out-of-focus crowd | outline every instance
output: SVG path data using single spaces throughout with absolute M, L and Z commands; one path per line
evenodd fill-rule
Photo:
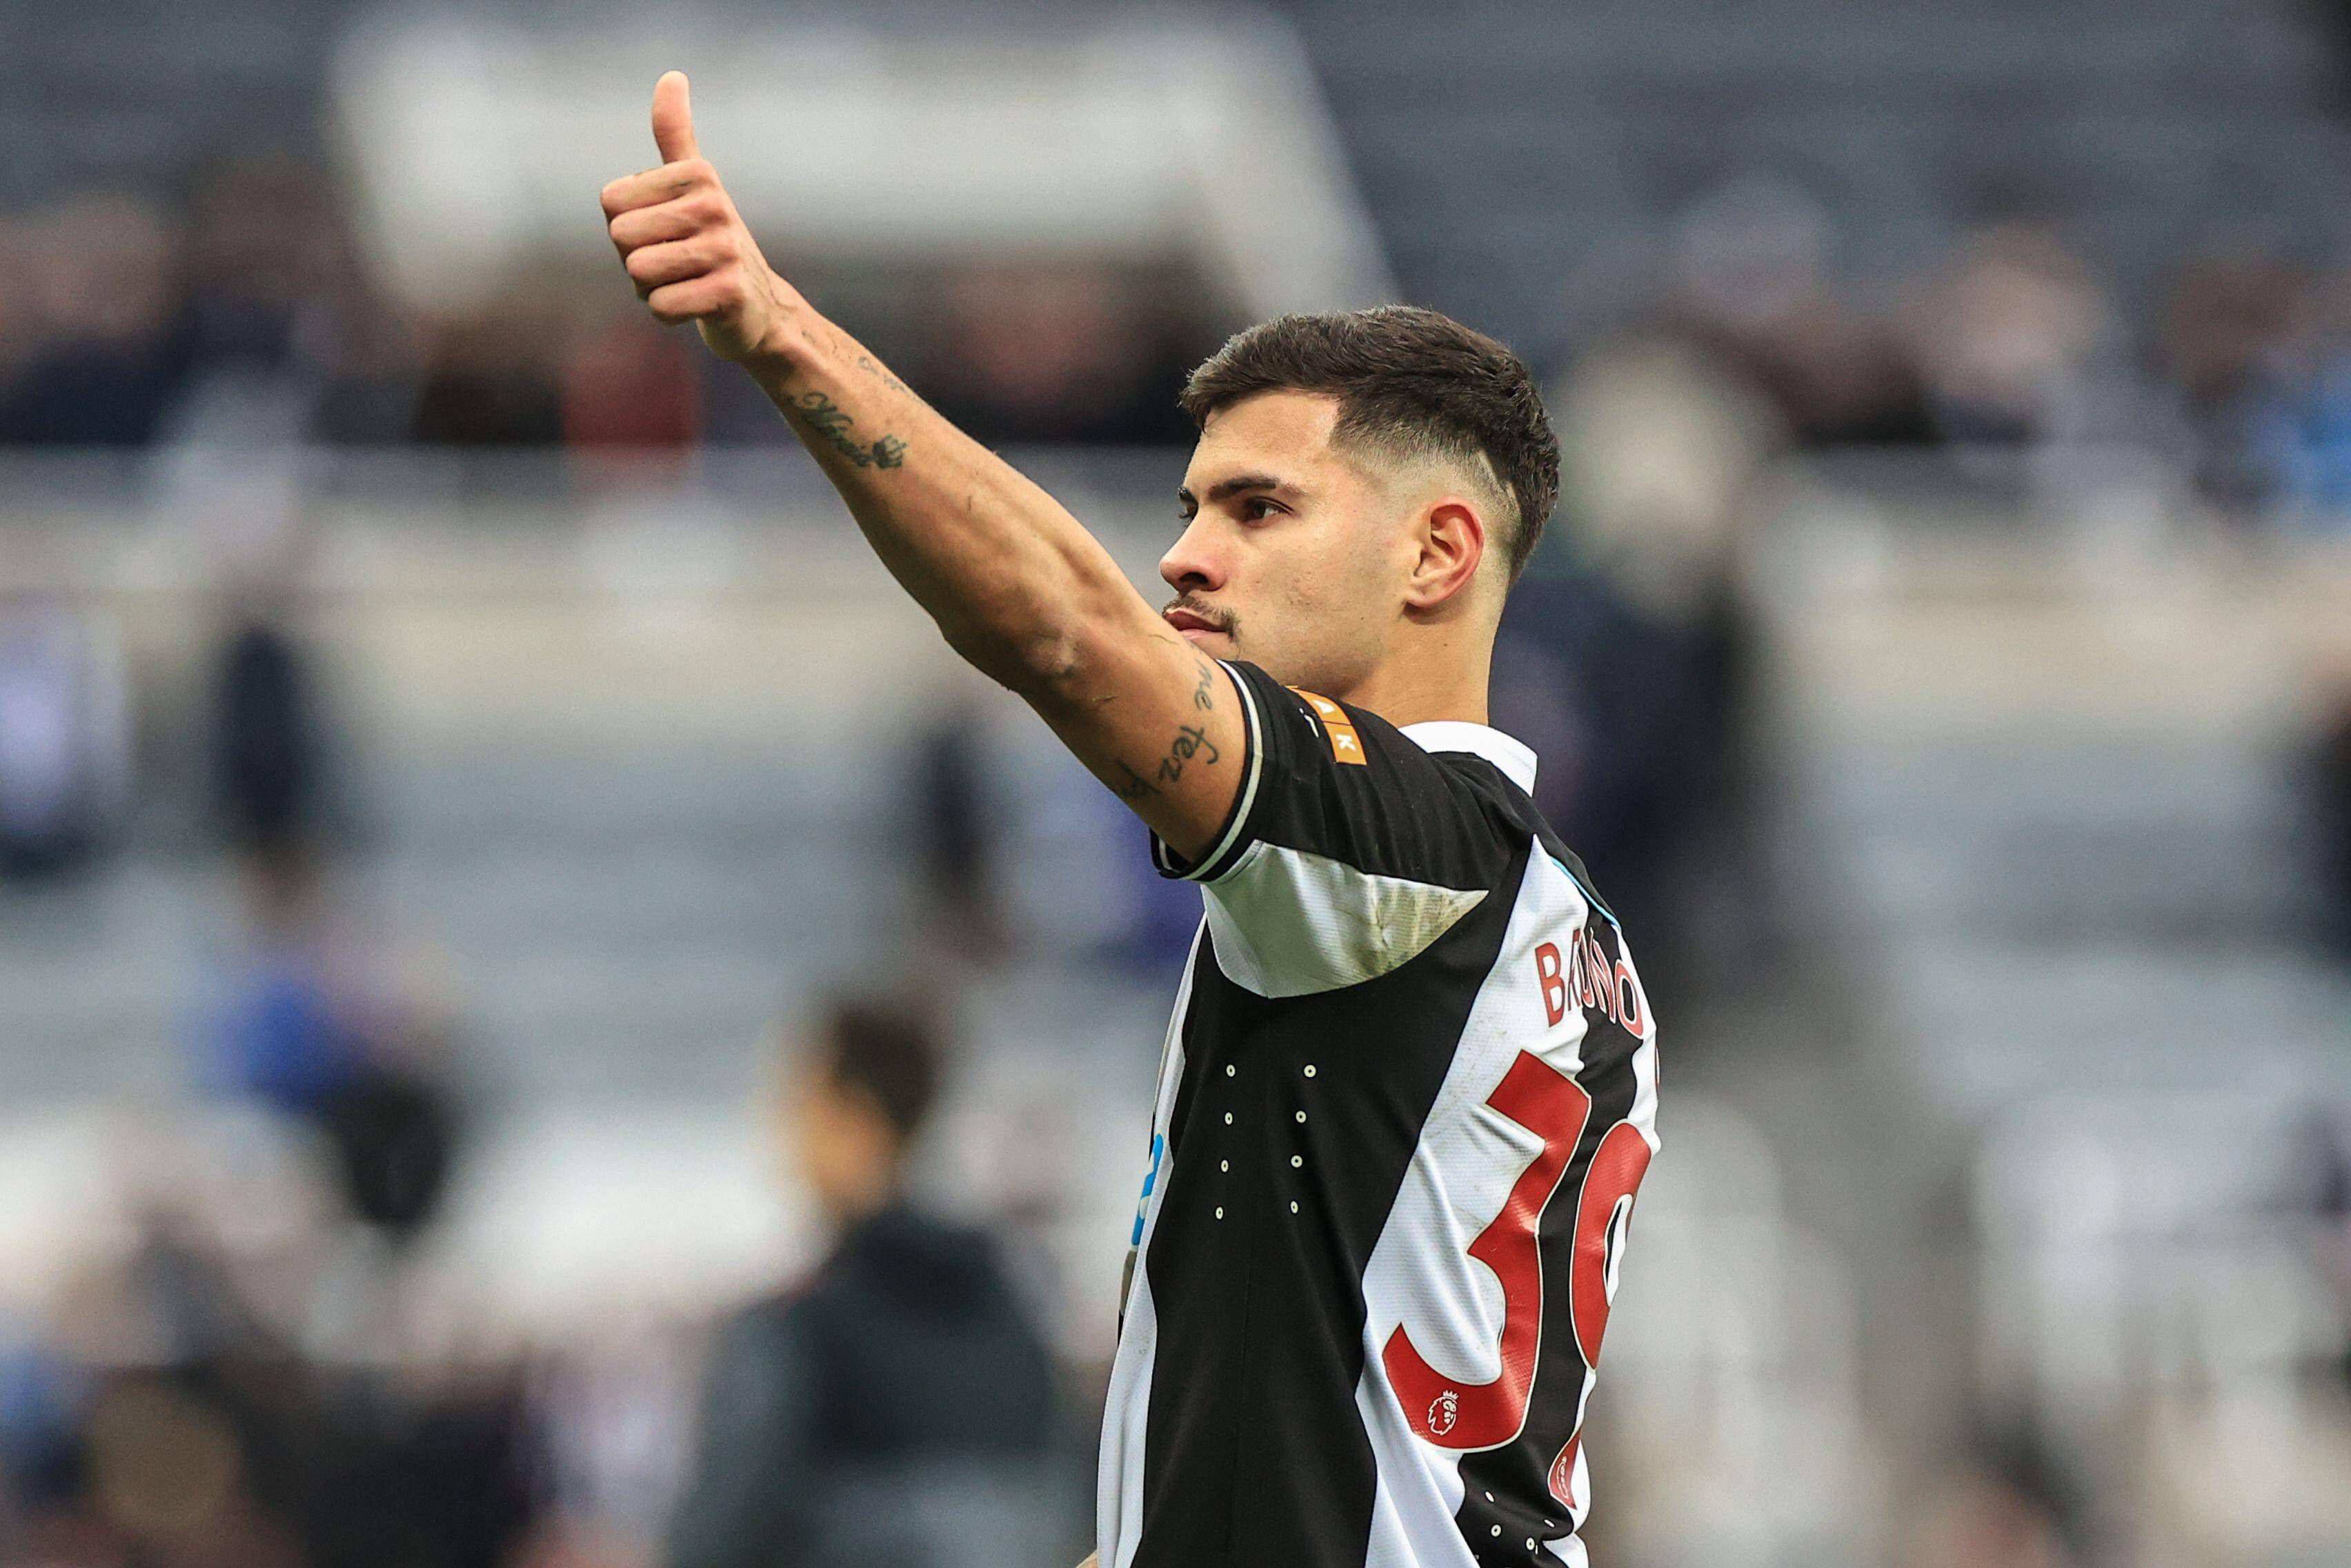
M 0 219 L 0 445 L 131 447 L 211 435 L 246 442 L 663 449 L 782 438 L 767 412 L 680 336 L 650 327 L 620 289 L 560 277 L 484 305 L 437 313 L 403 305 L 376 282 L 326 171 L 284 153 L 209 162 L 175 192 L 95 191 Z M 2351 291 L 2337 260 L 2238 242 L 2177 259 L 2146 299 L 2122 299 L 2065 223 L 2022 205 L 1972 225 L 1916 277 L 1859 284 L 1841 277 L 1832 215 L 1796 183 L 1750 178 L 1716 189 L 1689 206 L 1657 266 L 1630 289 L 1610 287 L 1612 318 L 1685 338 L 1765 403 L 1800 446 L 2145 444 L 2179 459 L 2203 498 L 2233 514 L 2339 514 L 2351 497 Z M 1016 265 L 970 263 L 918 292 L 921 308 L 861 313 L 853 298 L 831 302 L 950 414 L 988 441 L 1181 441 L 1186 434 L 1166 389 L 1214 337 L 1194 291 L 1107 264 L 1029 258 Z
M 660 331 L 636 307 L 617 275 L 595 289 L 559 285 L 517 289 L 489 304 L 441 313 L 405 308 L 374 283 L 324 171 L 295 156 L 213 162 L 172 195 L 122 189 L 79 193 L 47 210 L 0 215 L 0 446 L 134 448 L 166 442 L 611 448 L 651 455 L 715 443 L 788 440 L 769 411 L 683 335 Z M 1045 261 L 1025 266 L 970 265 L 919 294 L 926 308 L 914 339 L 881 324 L 876 347 L 907 345 L 907 365 L 943 408 L 993 440 L 1171 441 L 1184 434 L 1166 385 L 1199 346 L 1196 325 L 1167 318 L 1168 293 L 1120 268 Z

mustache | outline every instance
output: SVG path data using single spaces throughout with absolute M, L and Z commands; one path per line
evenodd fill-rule
M 1231 615 L 1189 594 L 1181 594 L 1166 606 L 1163 613 L 1180 610 L 1199 618 L 1222 633 L 1231 635 L 1238 622 Z

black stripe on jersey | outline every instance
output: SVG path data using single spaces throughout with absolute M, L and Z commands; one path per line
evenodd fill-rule
M 1139 1568 L 1360 1568 L 1367 1552 L 1376 1485 L 1375 1460 L 1354 1401 L 1364 1369 L 1364 1272 L 1385 1225 L 1476 999 L 1498 960 L 1515 900 L 1489 897 L 1424 952 L 1391 973 L 1345 988 L 1283 998 L 1260 998 L 1225 977 L 1204 939 L 1183 1028 L 1185 1076 L 1170 1122 L 1167 1183 L 1144 1262 L 1159 1323 L 1146 1421 Z M 1536 841 L 1531 827 L 1491 885 L 1517 888 Z M 1445 761 L 1481 781 L 1492 765 L 1465 757 Z
M 1573 1318 L 1573 1265 L 1583 1189 L 1602 1139 L 1630 1116 L 1638 1090 L 1631 1058 L 1642 1042 L 1601 1008 L 1587 1008 L 1578 1084 L 1591 1099 L 1591 1111 L 1565 1174 L 1540 1217 L 1538 1230 L 1544 1285 L 1540 1348 L 1526 1415 L 1519 1437 L 1499 1448 L 1465 1455 L 1460 1469 L 1465 1489 L 1457 1521 L 1474 1558 L 1481 1564 L 1524 1564 L 1532 1560 L 1524 1543 L 1564 1538 L 1570 1531 L 1568 1512 L 1549 1492 L 1549 1468 L 1577 1427 L 1586 1369 L 1579 1350 Z M 1621 932 L 1593 890 L 1580 862 L 1545 829 L 1541 849 L 1567 866 L 1599 918 L 1589 923 L 1593 936 L 1612 962 L 1625 956 Z
M 1339 761 L 1328 729 L 1306 699 L 1254 664 L 1234 660 L 1224 664 L 1242 695 L 1250 748 L 1243 791 L 1211 851 L 1188 866 L 1155 838 L 1154 859 L 1163 874 L 1214 883 L 1232 873 L 1253 845 L 1262 842 L 1331 858 L 1364 873 L 1459 889 L 1490 888 L 1507 847 L 1496 828 L 1499 821 L 1532 831 L 1531 804 L 1489 760 L 1460 753 L 1433 754 L 1375 714 L 1343 704 L 1363 762 Z

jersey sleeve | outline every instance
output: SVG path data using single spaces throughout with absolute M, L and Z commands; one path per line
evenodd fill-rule
M 1220 832 L 1198 859 L 1186 862 L 1154 835 L 1152 852 L 1161 874 L 1201 883 L 1218 964 L 1236 982 L 1266 996 L 1302 995 L 1360 983 L 1399 967 L 1432 945 L 1489 894 L 1513 850 L 1487 802 L 1463 770 L 1431 753 L 1374 714 L 1283 685 L 1252 664 L 1226 661 L 1243 704 L 1247 742 L 1240 790 Z

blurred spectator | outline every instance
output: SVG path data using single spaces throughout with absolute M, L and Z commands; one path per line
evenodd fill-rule
M 990 685 L 965 684 L 914 738 L 905 790 L 907 833 L 919 853 L 917 892 L 924 933 L 935 938 L 921 962 L 988 965 L 1029 960 L 1082 973 L 1104 965 L 1149 975 L 1181 965 L 1202 917 L 1196 890 L 1155 873 L 1132 816 L 1017 706 Z
M 84 196 L 33 225 L 28 272 L 41 350 L 22 371 L 0 413 L 0 439 L 52 445 L 137 445 L 152 441 L 191 362 L 183 307 L 186 285 L 183 235 L 160 206 L 141 197 L 121 193 Z
M 1752 634 L 1737 590 L 1739 549 L 1754 486 L 1788 438 L 1777 413 L 1694 343 L 1639 335 L 1590 351 L 1549 398 L 1562 443 L 1563 507 L 1506 609 L 1494 666 L 1494 721 L 1542 756 L 1535 794 L 1547 817 L 1583 857 L 1624 919 L 1646 932 L 1643 967 L 1656 985 L 1686 992 L 1700 981 L 1691 959 L 1706 944 L 1691 927 L 1695 904 L 1723 904 L 1719 883 L 1691 871 L 1698 862 L 1725 860 L 1722 831 L 1743 799 L 1735 754 L 1747 699 Z M 1717 907 L 1718 924 L 1746 933 L 1761 924 Z
M 2083 262 L 2053 230 L 2040 224 L 2012 220 L 1987 225 L 1968 236 L 1929 291 L 1917 316 L 1916 334 L 1928 398 L 1939 433 L 1948 440 L 1970 444 L 2026 444 L 2052 435 L 2068 402 L 2078 397 L 2081 382 L 2107 329 L 2105 301 Z
M 1007 953 L 1010 936 L 1005 899 L 991 851 L 1000 830 L 987 788 L 987 742 L 983 711 L 977 701 L 957 703 L 928 722 L 916 738 L 907 800 L 923 916 L 936 930 L 938 952 L 972 955 L 981 964 L 994 963 Z
M 61 597 L 0 587 L 0 880 L 31 880 L 64 874 L 87 862 L 127 804 L 131 770 L 131 725 L 120 650 L 105 623 L 83 615 Z
M 2176 388 L 2192 481 L 2204 498 L 2231 512 L 2248 513 L 2273 502 L 2294 477 L 2299 408 L 2307 379 L 2311 321 L 2309 280 L 2301 269 L 2266 256 L 2241 254 L 2209 256 L 2189 264 L 2174 280 L 2163 307 L 2159 332 L 2162 363 Z
M 935 338 L 913 377 L 936 408 L 983 443 L 1188 443 L 1195 434 L 1176 403 L 1176 392 L 1196 356 L 1165 308 L 1166 290 L 1153 291 L 1107 267 L 1036 258 L 1023 263 L 971 268 L 945 284 Z
M 323 834 L 332 817 L 329 733 L 309 653 L 294 631 L 282 573 L 272 580 L 250 582 L 237 595 L 230 628 L 216 654 L 212 680 L 210 755 L 214 813 L 231 843 L 246 850 L 264 850 Z
M 356 445 L 391 445 L 407 441 L 417 423 L 417 403 L 424 366 L 426 334 L 423 325 L 390 304 L 352 287 L 350 298 L 336 316 L 334 342 L 326 374 L 313 406 L 309 437 L 324 443 Z
M 214 1089 L 312 1126 L 325 1143 L 348 1214 L 396 1242 L 413 1239 L 437 1213 L 463 1130 L 462 1105 L 455 1087 L 453 1026 L 412 997 L 395 993 L 381 971 L 376 944 L 353 941 L 332 901 L 329 872 L 314 841 L 297 834 L 246 852 L 238 862 L 248 915 L 248 941 L 221 979 L 225 993 L 204 1078 Z
M 24 371 L 41 351 L 46 326 L 37 288 L 39 278 L 37 259 L 41 248 L 41 219 L 0 219 L 0 442 L 16 441 L 14 390 Z
M 1758 180 L 1729 184 L 1698 203 L 1681 223 L 1675 269 L 1688 330 L 1773 401 L 1798 442 L 1811 445 L 1921 442 L 1933 434 L 1918 375 L 1899 336 L 1888 323 L 1855 309 L 1842 297 L 1831 274 L 1829 219 L 1821 207 L 1800 189 L 1779 182 Z
M 2325 716 L 2316 737 L 2309 779 L 2308 805 L 2315 834 L 2315 868 L 2318 873 L 2324 933 L 2346 960 L 2351 960 L 2351 692 L 2346 692 Z
M 2326 1369 L 2339 1385 L 2351 1385 L 2351 1129 L 2338 1111 L 2314 1106 L 2301 1131 L 2294 1181 L 2289 1189 L 2288 1215 L 2310 1221 L 2314 1242 L 2314 1262 L 2336 1313 L 2335 1365 Z
M 565 443 L 576 455 L 620 462 L 640 471 L 651 460 L 666 457 L 671 467 L 701 439 L 704 412 L 699 346 L 689 334 L 664 330 L 635 312 L 610 320 L 573 343 L 562 373 L 562 413 Z
M 2084 1539 L 2088 1525 L 2074 1487 L 2056 1471 L 2049 1458 L 2027 1443 L 1985 1443 L 1969 1459 L 1952 1468 L 1939 1486 L 1928 1490 L 1898 1562 L 1902 1568 L 2076 1568 L 2094 1560 Z
M 307 839 L 286 837 L 241 856 L 237 869 L 246 928 L 242 951 L 232 956 L 221 981 L 225 994 L 202 1079 L 214 1089 L 297 1117 L 313 1117 L 358 1077 L 365 1051 L 365 1009 L 329 895 L 329 873 L 320 851 Z
M 941 1066 L 936 1040 L 914 1019 L 854 1004 L 833 1009 L 817 1031 L 790 1090 L 785 1129 L 793 1159 L 840 1239 L 831 1258 L 801 1291 L 753 1304 L 726 1324 L 714 1344 L 697 1462 L 669 1534 L 670 1568 L 757 1568 L 889 1563 L 900 1568 L 1028 1568 L 1049 1560 L 1055 1525 L 1044 1471 L 1056 1422 L 1052 1364 L 987 1238 L 929 1218 L 904 1197 L 905 1159 L 935 1096 Z
M 337 253 L 334 215 L 316 169 L 295 157 L 281 155 L 227 160 L 206 169 L 196 180 L 191 207 L 189 318 L 192 357 L 201 369 L 234 363 L 277 369 L 296 359 L 303 348 L 298 340 L 331 293 Z
M 340 269 L 345 263 L 335 214 L 315 168 L 298 158 L 245 155 L 213 164 L 198 174 L 190 203 L 190 286 L 184 322 L 190 364 L 187 381 L 160 434 L 167 442 L 262 448 L 302 440 L 313 421 L 323 372 L 335 349 Z
M 419 443 L 465 446 L 506 446 L 557 444 L 563 433 L 563 410 L 541 333 L 514 315 L 493 311 L 475 318 L 441 322 L 432 330 L 409 436 Z
M 322 1364 L 306 1355 L 290 1328 L 305 1315 L 300 1291 L 265 1312 L 256 1281 L 283 1263 L 221 1246 L 222 1219 L 193 1199 L 207 1173 L 187 1166 L 159 1175 L 172 1185 L 147 1201 L 127 1255 L 91 1260 L 58 1305 L 57 1349 L 40 1363 L 38 1473 L 13 1470 L 6 1478 L 25 1521 L 18 1561 L 77 1564 L 153 1564 L 165 1568 L 496 1568 L 533 1511 L 512 1378 L 446 1375 L 419 1379 Z

